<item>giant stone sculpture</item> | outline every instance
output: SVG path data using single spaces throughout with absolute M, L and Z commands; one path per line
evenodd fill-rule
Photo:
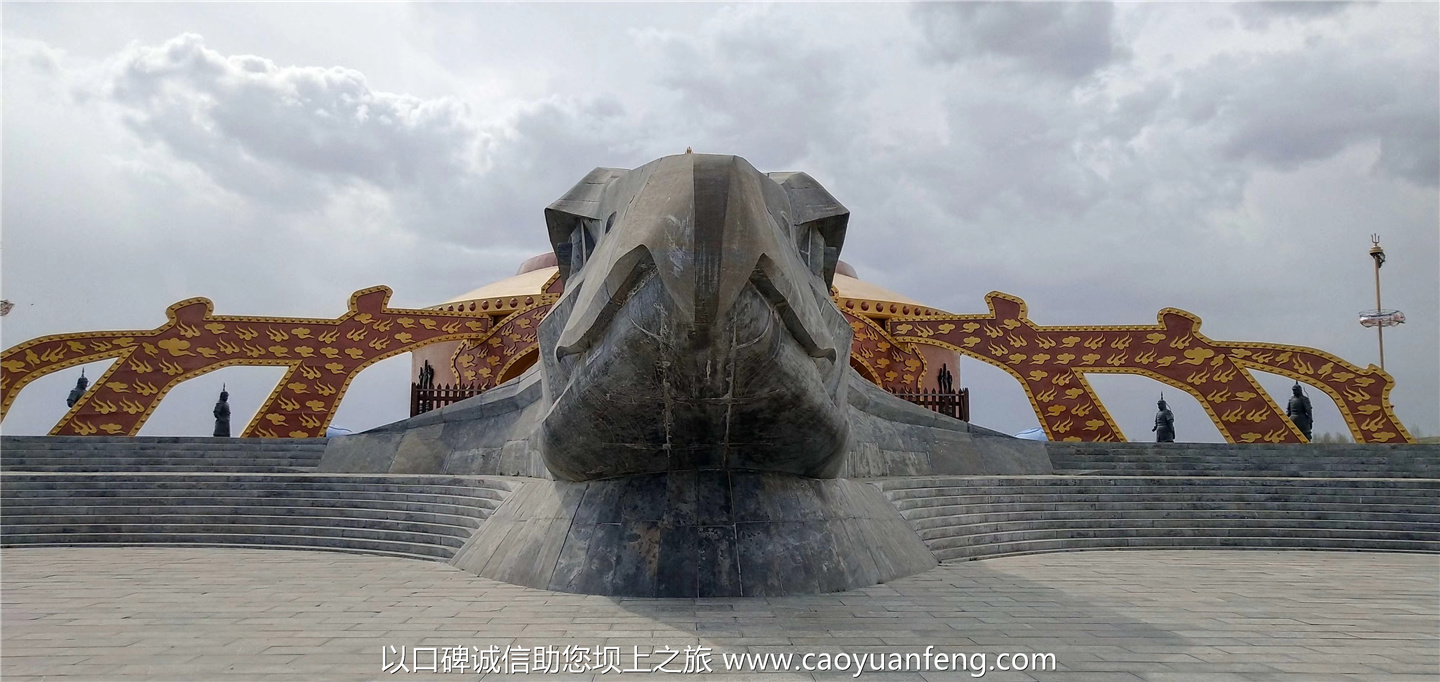
M 738 157 L 689 154 L 661 159 L 632 171 L 597 169 L 546 212 L 549 235 L 559 261 L 564 293 L 540 327 L 541 377 L 546 402 L 554 405 L 542 421 L 539 443 L 547 467 L 562 479 L 585 480 L 676 469 L 750 470 L 829 478 L 839 473 L 848 433 L 845 384 L 852 330 L 831 299 L 829 292 L 849 212 L 804 173 L 766 175 Z
M 853 330 L 830 297 L 830 284 L 845 236 L 849 211 L 805 173 L 761 173 L 739 157 L 687 154 L 662 158 L 633 170 L 597 168 L 544 212 L 565 291 L 538 327 L 540 361 L 525 375 L 474 398 L 360 435 L 332 439 L 320 468 L 327 471 L 520 475 L 531 478 L 504 502 L 451 562 L 486 577 L 548 589 L 611 595 L 656 596 L 776 595 L 852 589 L 908 575 L 934 566 L 934 557 L 876 487 L 851 477 L 927 474 L 1031 474 L 1051 471 L 1043 446 L 986 431 L 900 401 L 857 375 L 848 362 Z

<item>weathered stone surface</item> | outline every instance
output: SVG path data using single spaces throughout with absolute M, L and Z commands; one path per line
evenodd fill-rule
M 332 438 L 318 467 L 321 472 L 383 473 L 433 473 L 524 476 L 545 478 L 550 476 L 532 442 L 532 435 L 544 411 L 538 374 L 533 371 L 474 398 L 356 435 Z
M 507 384 L 476 397 L 409 420 L 400 421 L 361 434 L 331 438 L 318 470 L 329 472 L 383 473 L 433 473 L 549 477 L 534 437 L 545 411 L 537 372 L 532 371 Z M 847 411 L 850 435 L 840 475 L 850 478 L 931 475 L 1011 475 L 1046 474 L 1052 471 L 1045 443 L 1019 439 L 934 413 L 892 396 L 848 370 Z M 416 457 L 401 457 L 402 452 L 432 451 L 444 451 L 443 461 L 427 471 L 415 470 Z M 672 470 L 720 469 L 719 461 L 678 460 Z M 423 418 L 425 423 L 415 428 L 411 424 Z
M 590 482 L 528 481 L 502 504 L 450 563 L 462 569 L 502 581 L 554 590 L 616 596 L 695 597 L 779 595 L 849 590 L 910 575 L 935 566 L 935 559 L 908 524 L 873 485 L 845 480 L 810 479 L 780 474 L 706 470 L 647 474 Z
M 846 465 L 841 475 L 855 478 L 943 474 L 960 475 L 1047 474 L 1052 470 L 1045 443 L 1019 439 L 938 414 L 894 397 L 851 372 L 849 392 L 851 436 Z

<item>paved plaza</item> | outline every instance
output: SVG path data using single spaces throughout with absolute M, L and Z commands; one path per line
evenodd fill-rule
M 465 648 L 619 647 L 629 669 L 633 650 L 710 646 L 710 679 L 745 679 L 753 673 L 724 672 L 721 653 L 792 653 L 846 653 L 934 651 L 986 655 L 987 667 L 1002 653 L 1054 653 L 1058 672 L 986 672 L 984 680 L 1204 680 L 1435 679 L 1440 667 L 1440 556 L 1407 554 L 1286 551 L 1103 551 L 1034 555 L 950 564 L 895 582 L 846 593 L 781 598 L 672 600 L 622 599 L 538 591 L 481 578 L 439 563 L 310 551 L 186 548 L 55 548 L 0 551 L 3 610 L 3 680 L 259 680 L 477 679 L 477 674 L 384 673 L 381 660 L 388 647 Z M 973 679 L 971 672 L 866 672 L 860 679 Z M 842 673 L 791 671 L 768 679 L 837 679 Z M 531 674 L 534 679 L 610 679 L 618 675 Z

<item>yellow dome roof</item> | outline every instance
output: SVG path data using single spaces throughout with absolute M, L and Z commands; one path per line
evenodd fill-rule
M 848 298 L 900 303 L 919 306 L 924 305 L 910 298 L 856 278 L 843 275 L 837 272 L 833 279 L 833 287 L 841 298 Z
M 543 296 L 543 287 L 559 271 L 555 266 L 536 267 L 535 258 L 524 265 L 520 274 L 489 284 L 449 299 L 431 308 L 443 309 L 468 307 L 474 310 L 476 306 L 461 306 L 472 302 L 489 301 L 481 309 L 496 313 L 507 313 L 539 301 L 543 298 L 553 300 L 553 295 Z M 938 312 L 911 298 L 837 271 L 833 280 L 833 287 L 843 309 L 876 317 L 888 317 L 895 314 L 934 314 Z
M 541 293 L 546 282 L 559 271 L 554 266 L 539 268 L 492 283 L 444 301 L 442 305 L 486 299 L 517 296 L 534 296 Z

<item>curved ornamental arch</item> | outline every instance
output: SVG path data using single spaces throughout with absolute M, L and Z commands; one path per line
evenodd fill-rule
M 937 345 L 1002 368 L 1021 382 L 1050 440 L 1110 442 L 1126 439 L 1083 375 L 1090 373 L 1127 373 L 1147 376 L 1189 393 L 1199 401 L 1227 441 L 1243 443 L 1305 443 L 1300 432 L 1249 373 L 1249 369 L 1270 372 L 1303 382 L 1326 392 L 1339 408 L 1357 443 L 1414 442 L 1392 410 L 1388 397 L 1395 380 L 1378 367 L 1360 368 L 1326 352 L 1306 347 L 1274 344 L 1214 341 L 1199 333 L 1201 318 L 1173 307 L 1160 310 L 1157 325 L 1113 326 L 1040 326 L 1029 320 L 1023 299 L 998 292 L 987 293 L 988 314 L 893 318 L 888 321 L 890 333 L 899 342 Z
M 356 291 L 350 298 L 347 312 L 334 319 L 313 319 L 214 315 L 212 302 L 203 298 L 186 299 L 168 307 L 165 324 L 150 330 L 90 332 L 44 336 L 7 349 L 0 356 L 1 419 L 23 388 L 39 377 L 69 367 L 112 358 L 117 361 L 50 431 L 51 435 L 135 435 L 170 390 L 179 383 L 227 366 L 288 366 L 286 373 L 241 435 L 245 437 L 322 437 L 354 376 L 378 361 L 438 342 L 485 337 L 498 324 L 484 312 L 389 308 L 390 288 L 381 286 Z M 512 312 L 498 323 L 500 328 L 526 311 Z
M 0 352 L 0 420 L 27 383 L 65 368 L 113 358 L 117 361 L 52 429 L 51 435 L 135 435 L 174 385 L 218 369 L 238 365 L 288 367 L 288 371 L 241 434 L 245 437 L 322 437 L 354 376 L 379 360 L 437 343 L 462 340 L 451 360 L 456 376 L 484 390 L 518 374 L 536 351 L 536 327 L 560 293 L 549 282 L 538 295 L 430 309 L 388 308 L 391 289 L 380 285 L 353 293 L 346 313 L 332 319 L 289 318 L 215 315 L 209 299 L 187 299 L 167 308 L 165 324 L 150 330 L 87 332 L 40 337 Z M 1304 382 L 1327 393 L 1339 408 L 1356 442 L 1414 442 L 1388 403 L 1394 379 L 1377 367 L 1360 368 L 1322 351 L 1298 346 L 1214 341 L 1199 333 L 1200 318 L 1181 309 L 1163 309 L 1157 325 L 1111 326 L 1039 326 L 1029 320 L 1023 299 L 994 291 L 986 296 L 989 314 L 957 315 L 922 307 L 878 320 L 861 313 L 868 302 L 836 298 L 855 332 L 850 363 L 868 379 L 896 393 L 917 389 L 928 369 L 915 344 L 936 345 L 999 367 L 1018 379 L 1051 440 L 1123 442 L 1123 434 L 1083 375 L 1091 373 L 1139 373 L 1185 391 L 1198 400 L 1229 442 L 1304 443 L 1298 430 L 1249 374 L 1249 369 L 1270 372 Z

